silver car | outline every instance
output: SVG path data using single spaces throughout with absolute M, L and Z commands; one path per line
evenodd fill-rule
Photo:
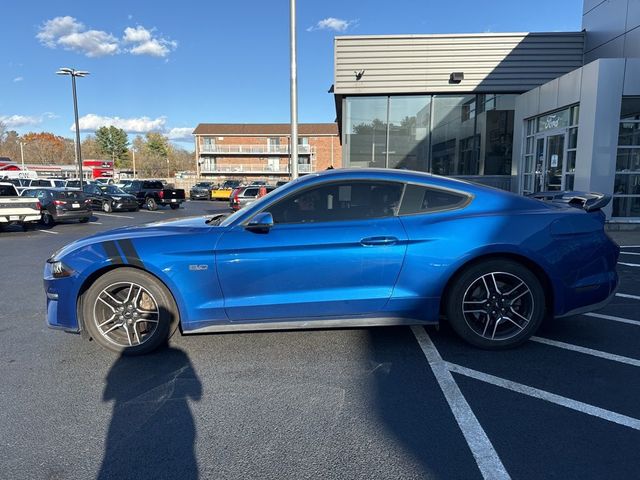
M 253 185 L 239 187 L 233 190 L 230 196 L 229 204 L 231 209 L 235 211 L 239 210 L 252 203 L 260 197 L 260 189 L 264 188 L 267 194 L 272 191 L 277 187 L 270 185 L 263 185 L 251 184 Z

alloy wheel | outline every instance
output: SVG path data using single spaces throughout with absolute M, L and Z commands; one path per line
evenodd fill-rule
M 160 316 L 158 303 L 149 291 L 139 284 L 130 282 L 117 282 L 106 287 L 98 294 L 93 307 L 93 320 L 99 333 L 108 341 L 120 347 L 128 347 L 141 345 L 148 341 L 154 334 L 158 327 Z
M 506 340 L 516 336 L 531 322 L 534 312 L 534 298 L 530 288 L 522 279 L 512 273 L 500 272 L 490 272 L 479 277 L 470 284 L 463 297 L 462 310 L 465 321 L 472 331 L 483 338 L 489 340 Z

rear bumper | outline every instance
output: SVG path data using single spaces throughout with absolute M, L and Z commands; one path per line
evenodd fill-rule
M 56 211 L 53 216 L 55 220 L 70 220 L 91 217 L 92 215 L 92 210 L 81 209 L 83 210 L 61 211 Z
M 603 308 L 613 300 L 615 296 L 618 289 L 618 283 L 613 290 L 605 299 L 595 303 L 576 308 L 572 310 L 561 315 L 556 315 L 556 318 L 560 318 L 578 315 L 598 310 Z
M 0 216 L 0 223 L 4 224 L 5 223 L 18 223 L 33 222 L 37 222 L 41 220 L 41 213 L 32 213 L 34 214 L 12 215 L 4 215 Z
M 159 199 L 156 204 L 165 206 L 168 205 L 179 205 L 181 204 L 186 200 L 182 199 Z

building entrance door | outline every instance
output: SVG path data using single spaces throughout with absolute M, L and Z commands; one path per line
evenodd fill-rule
M 559 191 L 564 189 L 564 182 L 563 169 L 566 146 L 566 132 L 546 134 L 536 137 L 535 158 L 535 182 L 534 186 L 535 192 L 546 191 Z

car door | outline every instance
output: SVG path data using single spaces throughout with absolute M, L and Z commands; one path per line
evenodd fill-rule
M 280 318 L 370 315 L 381 311 L 390 297 L 403 262 L 407 245 L 407 236 L 396 214 L 403 185 L 398 183 L 341 181 L 325 183 L 296 192 L 262 209 L 273 214 L 274 224 L 266 233 L 250 231 L 243 225 L 235 225 L 222 235 L 216 247 L 216 262 L 227 314 L 231 321 L 238 321 Z

